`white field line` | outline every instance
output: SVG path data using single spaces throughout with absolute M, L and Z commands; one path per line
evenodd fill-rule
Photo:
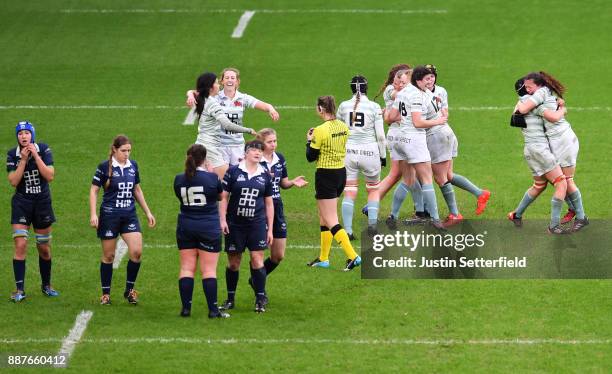
M 241 17 L 231 36 L 233 38 L 240 38 L 242 37 L 244 32 L 250 21 L 255 14 L 255 11 L 253 11 L 249 10 L 244 12 Z
M 539 338 L 528 339 L 524 338 L 508 339 L 472 339 L 468 340 L 456 339 L 327 339 L 297 338 L 275 339 L 241 338 L 217 339 L 195 338 L 151 337 L 141 337 L 139 338 L 96 338 L 82 339 L 81 343 L 102 344 L 190 344 L 231 345 L 254 344 L 272 345 L 285 344 L 316 344 L 371 345 L 405 346 L 418 345 L 441 346 L 492 346 L 499 345 L 516 346 L 564 345 L 612 345 L 612 339 L 561 339 Z M 36 339 L 32 338 L 20 339 L 0 338 L 0 344 L 10 345 L 17 344 L 40 344 L 57 342 L 61 340 L 52 338 Z
M 400 9 L 396 10 L 392 9 L 255 9 L 256 12 L 268 14 L 285 14 L 289 13 L 300 14 L 317 14 L 321 13 L 338 14 L 445 14 L 449 11 L 445 9 Z M 243 13 L 249 10 L 245 9 L 62 9 L 59 13 L 84 13 L 105 14 L 120 13 L 137 14 L 160 13 L 165 13 L 169 14 L 176 13 Z
M 68 361 L 74 350 L 81 339 L 84 333 L 86 328 L 89 321 L 93 315 L 93 311 L 81 311 L 77 316 L 74 325 L 67 335 L 62 341 L 62 345 L 57 355 L 65 355 L 65 363 L 57 367 L 66 367 Z
M 57 243 L 53 244 L 53 248 L 64 248 L 71 249 L 88 248 L 92 246 L 98 246 L 98 243 L 93 242 L 90 244 L 75 244 Z M 160 243 L 158 244 L 152 243 L 143 244 L 143 247 L 149 249 L 153 249 L 157 248 L 162 249 L 177 248 L 175 244 Z M 287 245 L 287 249 L 320 249 L 319 245 L 296 244 L 294 245 Z M 116 269 L 115 264 L 117 261 L 119 248 L 117 248 L 115 256 L 115 261 L 112 267 Z M 4 248 L 1 244 L 0 248 Z M 127 245 L 126 247 L 127 251 Z
M 126 110 L 184 110 L 186 106 L 154 105 L 66 105 L 0 105 L 0 110 L 28 109 L 37 110 Z M 450 110 L 467 111 L 510 111 L 514 108 L 510 106 L 460 106 L 458 107 L 450 107 Z M 603 107 L 599 106 L 587 107 L 573 107 L 569 106 L 568 111 L 612 111 L 612 107 Z M 314 105 L 278 105 L 274 107 L 283 110 L 314 110 Z
M 121 238 L 119 238 L 116 243 L 115 257 L 114 258 L 113 265 L 113 269 L 118 269 L 124 256 L 125 256 L 128 251 L 128 247 L 125 241 Z
M 194 107 L 190 109 L 184 121 L 183 120 L 183 125 L 194 125 L 194 124 L 196 117 L 196 110 L 195 105 Z

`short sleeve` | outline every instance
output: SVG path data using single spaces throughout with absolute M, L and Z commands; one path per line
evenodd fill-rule
M 97 168 L 94 175 L 92 180 L 92 184 L 97 186 L 100 187 L 104 185 L 108 179 L 107 170 L 108 164 L 104 163 L 101 163 Z
M 11 149 L 7 154 L 7 158 L 6 165 L 7 173 L 9 173 L 16 170 L 18 161 L 18 159 L 15 155 L 16 149 Z
M 281 174 L 281 178 L 288 178 L 288 174 L 286 158 L 285 160 L 284 156 L 279 154 L 279 159 L 282 169 Z
M 218 178 L 217 176 L 216 183 L 217 181 L 216 188 L 217 194 L 221 194 L 223 191 L 223 186 L 221 182 Z
M 223 190 L 227 192 L 231 192 L 232 187 L 233 183 L 231 174 L 230 170 L 232 169 L 228 169 L 223 178 L 222 184 Z
M 537 106 L 541 104 L 545 101 L 547 94 L 547 90 L 545 87 L 541 87 L 532 95 L 527 98 L 531 101 Z
M 266 173 L 266 181 L 264 193 L 264 197 L 269 197 L 273 196 L 273 186 L 272 181 L 270 175 Z
M 416 112 L 421 113 L 426 113 L 426 105 L 424 105 L 423 100 L 423 96 L 419 94 L 420 95 L 412 95 L 409 99 L 409 103 L 408 103 L 410 110 L 411 114 Z
M 313 149 L 321 149 L 321 144 L 324 138 L 323 129 L 322 131 L 321 127 L 316 127 L 313 132 L 311 141 L 310 146 Z
M 44 149 L 41 149 L 41 154 L 42 152 L 41 158 L 45 164 L 45 165 L 49 166 L 53 166 L 54 160 L 53 162 L 53 157 L 51 148 L 47 145 L 45 145 Z
M 244 94 L 243 100 L 244 98 L 244 103 L 245 107 L 250 108 L 254 108 L 255 106 L 260 100 L 250 95 L 246 94 Z

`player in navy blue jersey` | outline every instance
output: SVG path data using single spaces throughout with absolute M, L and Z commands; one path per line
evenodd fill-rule
M 124 296 L 130 304 L 138 304 L 138 293 L 133 289 L 140 266 L 142 250 L 142 239 L 141 230 L 136 212 L 135 201 L 141 206 L 147 217 L 149 227 L 154 227 L 156 222 L 147 204 L 140 186 L 139 168 L 136 162 L 129 159 L 131 151 L 131 142 L 125 135 L 119 135 L 113 139 L 108 160 L 99 164 L 93 178 L 89 196 L 90 210 L 90 226 L 97 228 L 97 236 L 102 240 L 102 255 L 100 269 L 102 295 L 100 302 L 103 306 L 111 303 L 110 294 L 117 237 L 121 235 L 128 247 L 129 260 L 127 266 L 127 276 Z M 103 199 L 100 209 L 100 216 L 96 215 L 97 196 L 101 186 L 104 190 Z
M 272 178 L 273 190 L 274 216 L 273 227 L 273 242 L 270 248 L 270 256 L 264 262 L 267 276 L 273 271 L 284 258 L 287 238 L 287 225 L 284 214 L 284 209 L 280 191 L 282 189 L 288 189 L 294 186 L 301 188 L 309 184 L 302 175 L 289 180 L 285 158 L 281 153 L 276 153 L 277 143 L 277 138 L 275 130 L 268 128 L 264 128 L 257 133 L 257 140 L 261 141 L 264 145 L 263 155 L 261 163 L 270 173 Z M 254 286 L 251 278 L 249 282 L 253 288 Z
M 49 184 L 54 178 L 54 172 L 52 152 L 48 145 L 43 143 L 35 143 L 35 128 L 29 121 L 23 121 L 18 123 L 15 130 L 18 145 L 7 152 L 7 168 L 9 183 L 16 189 L 12 199 L 11 222 L 15 247 L 13 262 L 16 290 L 10 297 L 15 302 L 19 302 L 26 298 L 24 283 L 26 265 L 27 242 L 29 235 L 28 229 L 33 226 L 36 238 L 36 244 L 39 255 L 39 268 L 42 282 L 41 289 L 44 294 L 51 297 L 59 296 L 58 292 L 52 288 L 50 283 L 51 273 L 51 253 L 50 249 L 51 231 L 51 226 L 55 219 L 51 203 Z
M 252 282 L 256 291 L 255 311 L 259 313 L 264 312 L 267 301 L 265 292 L 266 270 L 264 266 L 264 251 L 273 241 L 273 226 L 274 214 L 272 178 L 267 170 L 260 164 L 264 146 L 258 139 L 245 143 L 245 159 L 237 165 L 229 168 L 223 179 L 223 190 L 220 208 L 220 216 L 221 228 L 225 236 L 225 250 L 228 255 L 228 267 L 226 271 L 226 279 L 228 298 L 220 308 L 225 310 L 234 308 L 235 294 L 239 276 L 239 271 L 242 254 L 247 247 L 250 252 L 250 266 Z
M 180 315 L 184 317 L 190 316 L 195 273 L 199 259 L 200 267 L 202 274 L 202 284 L 209 309 L 208 318 L 228 318 L 229 314 L 219 311 L 217 304 L 217 286 L 216 271 L 221 245 L 221 230 L 219 216 L 218 205 L 223 189 L 220 181 L 216 174 L 206 171 L 206 148 L 199 144 L 194 144 L 188 149 L 185 164 L 185 172 L 176 176 L 174 180 L 174 192 L 180 202 L 180 211 L 178 218 L 176 232 L 176 239 L 180 254 L 179 290 L 182 303 L 182 309 Z

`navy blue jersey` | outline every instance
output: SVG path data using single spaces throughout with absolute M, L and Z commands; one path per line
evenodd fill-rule
M 186 174 L 180 174 L 175 177 L 174 182 L 174 191 L 176 196 L 180 202 L 180 212 L 178 218 L 179 226 L 190 226 L 189 229 L 198 229 L 220 233 L 220 226 L 218 204 L 219 197 L 223 190 L 221 183 L 216 174 L 201 170 L 197 170 L 193 178 L 187 179 Z
M 272 180 L 273 188 L 273 200 L 281 200 L 280 192 L 281 188 L 280 183 L 283 178 L 287 178 L 288 176 L 286 161 L 283 155 L 279 153 L 273 153 L 273 158 L 271 162 L 266 161 L 265 159 L 262 159 L 261 164 L 270 172 Z
M 227 212 L 227 220 L 229 224 L 240 225 L 246 225 L 266 223 L 266 215 L 264 198 L 272 196 L 273 192 L 272 182 L 270 174 L 265 170 L 263 166 L 259 165 L 257 170 L 253 175 L 249 175 L 243 161 L 239 165 L 231 166 L 226 173 L 223 179 L 223 189 L 230 193 L 229 202 Z
M 101 206 L 101 211 L 108 214 L 117 213 L 130 213 L 135 212 L 135 206 L 134 189 L 140 182 L 138 167 L 137 163 L 132 160 L 128 160 L 123 168 L 114 160 L 112 163 L 112 176 L 109 186 L 105 187 L 106 182 L 109 178 L 108 171 L 109 161 L 107 160 L 98 165 L 91 184 L 104 188 L 103 200 Z
M 22 197 L 32 200 L 50 199 L 49 183 L 40 175 L 40 172 L 33 157 L 30 156 L 27 162 L 22 179 L 16 188 L 16 193 Z M 21 161 L 21 148 L 18 146 L 8 151 L 7 156 L 7 172 L 12 172 L 16 170 L 18 165 Z M 46 143 L 34 143 L 40 157 L 47 166 L 53 166 L 53 159 L 51 150 Z

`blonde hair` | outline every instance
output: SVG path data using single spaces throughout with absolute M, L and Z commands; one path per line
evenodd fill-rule
M 270 128 L 263 128 L 257 132 L 256 139 L 257 140 L 258 140 L 264 144 L 264 151 L 265 149 L 265 140 L 268 136 L 272 135 L 276 135 L 276 131 L 274 129 Z
M 238 80 L 240 79 L 240 71 L 236 68 L 230 67 L 226 67 L 228 68 L 224 68 L 221 73 L 221 80 L 223 81 L 225 73 L 229 71 L 233 72 L 235 73 Z

